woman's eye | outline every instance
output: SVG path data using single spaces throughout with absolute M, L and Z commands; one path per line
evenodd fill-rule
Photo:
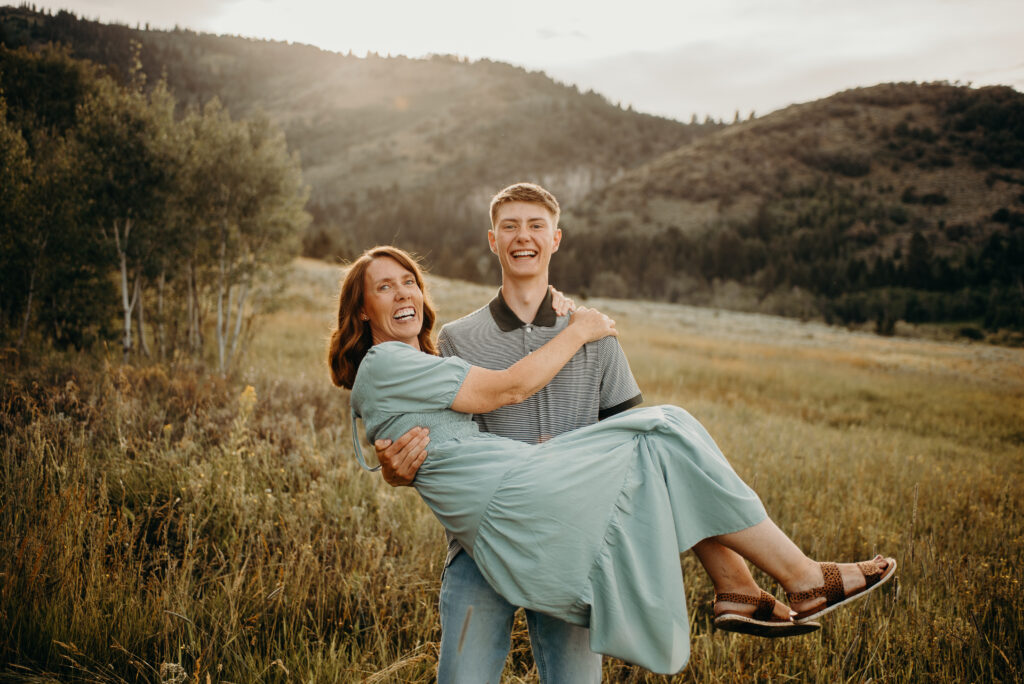
M 379 286 L 379 291 L 384 291 L 390 288 L 390 286 L 386 284 Z

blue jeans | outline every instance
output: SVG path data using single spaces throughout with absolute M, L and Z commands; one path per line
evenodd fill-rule
M 498 684 L 510 647 L 512 624 L 517 607 L 508 602 L 491 588 L 467 553 L 461 551 L 444 571 L 440 599 L 440 615 L 442 634 L 438 670 L 438 684 Z M 599 683 L 601 679 L 601 656 L 589 649 L 589 630 L 527 609 L 526 615 L 533 654 L 541 684 Z

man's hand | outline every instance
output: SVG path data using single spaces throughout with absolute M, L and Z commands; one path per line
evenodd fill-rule
M 411 429 L 394 442 L 390 440 L 376 440 L 374 445 L 381 468 L 381 473 L 385 481 L 392 486 L 410 486 L 427 455 L 426 447 L 429 443 L 429 428 L 416 427 Z

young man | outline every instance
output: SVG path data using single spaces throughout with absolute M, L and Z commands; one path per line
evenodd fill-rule
M 502 267 L 502 287 L 489 305 L 443 327 L 439 336 L 439 348 L 445 356 L 456 355 L 476 365 L 494 369 L 505 369 L 548 341 L 568 324 L 568 317 L 555 316 L 549 288 L 549 262 L 560 245 L 559 206 L 555 197 L 541 186 L 519 182 L 501 191 L 491 200 L 489 242 Z M 538 442 L 609 416 L 641 403 L 642 397 L 616 338 L 608 337 L 581 350 L 548 386 L 521 404 L 504 407 L 488 414 L 473 416 L 482 430 L 527 442 Z M 498 682 L 508 653 L 514 614 L 517 609 L 492 590 L 468 555 L 450 535 L 440 601 L 442 634 L 438 682 Z M 526 614 L 534 657 L 542 684 L 601 681 L 601 656 L 589 650 L 589 630 L 531 611 Z M 427 431 L 417 428 L 394 442 L 376 444 L 385 480 L 394 485 L 409 485 L 426 455 Z
M 499 192 L 491 200 L 489 242 L 502 267 L 502 287 L 489 305 L 443 327 L 438 340 L 442 355 L 460 357 L 477 366 L 503 370 L 547 342 L 568 324 L 568 318 L 554 315 L 548 279 L 549 263 L 561 240 L 558 202 L 545 188 L 529 183 L 517 183 Z M 473 416 L 483 431 L 531 443 L 545 440 L 572 429 L 589 425 L 639 404 L 643 399 L 616 337 L 611 337 L 586 345 L 545 388 L 520 404 L 503 407 L 487 414 Z M 449 534 L 449 549 L 443 574 L 440 604 L 442 635 L 438 673 L 439 684 L 498 682 L 509 650 L 514 613 L 518 610 L 490 588 L 472 560 Z M 535 661 L 542 684 L 600 682 L 601 656 L 589 650 L 589 630 L 528 610 L 526 614 Z M 725 600 L 725 594 L 757 596 L 760 591 L 741 557 L 712 540 L 703 540 L 693 548 L 723 598 L 715 603 L 715 614 L 739 615 L 740 628 L 715 622 L 720 629 L 742 631 L 753 608 L 742 596 L 739 604 Z M 375 444 L 385 480 L 393 486 L 410 485 L 427 454 L 428 431 L 417 427 L 394 442 L 382 441 Z M 788 617 L 788 608 L 778 607 L 782 618 Z

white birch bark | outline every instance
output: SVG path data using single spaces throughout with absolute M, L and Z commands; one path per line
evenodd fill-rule
M 136 304 L 139 344 L 141 350 L 147 358 L 151 358 L 151 351 L 145 333 L 144 304 L 140 275 L 136 275 L 134 299 L 136 300 Z
M 165 269 L 161 269 L 157 284 L 157 314 L 158 318 L 157 325 L 157 334 L 161 361 L 166 360 L 166 330 L 164 314 L 164 291 L 166 275 Z
M 189 350 L 194 356 L 200 347 L 200 341 L 198 327 L 199 316 L 198 313 L 198 300 L 194 260 L 190 259 L 188 265 L 186 290 L 187 288 L 188 328 L 187 333 Z
M 249 291 L 249 283 L 247 279 L 241 286 L 241 291 L 238 298 L 234 329 L 231 341 L 229 358 L 234 359 L 235 357 L 239 339 L 241 332 L 241 328 L 246 298 Z
M 132 224 L 130 219 L 124 219 L 124 232 L 123 243 L 116 219 L 113 224 L 113 229 L 119 260 L 124 326 L 123 349 L 124 362 L 127 362 L 132 346 L 131 317 L 134 300 L 129 299 L 127 264 L 127 248 Z
M 226 227 L 222 226 L 219 262 L 218 294 L 217 299 L 217 320 L 216 325 L 219 367 L 219 371 L 223 374 L 226 368 L 225 364 L 226 344 L 225 336 L 226 330 L 226 323 L 224 319 L 224 300 L 227 286 L 226 281 Z

